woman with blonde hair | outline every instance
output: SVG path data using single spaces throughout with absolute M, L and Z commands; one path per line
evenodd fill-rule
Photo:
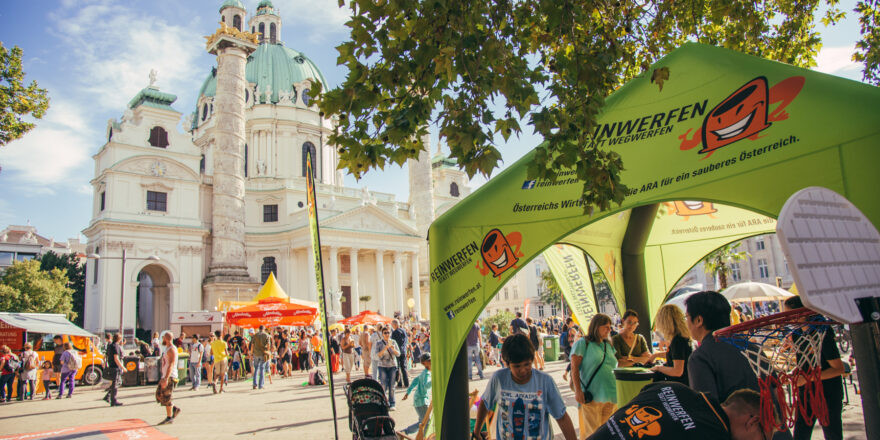
M 690 334 L 687 327 L 684 314 L 678 306 L 667 303 L 658 310 L 655 320 L 655 328 L 669 343 L 668 351 L 654 353 L 651 357 L 652 362 L 657 357 L 665 357 L 666 361 L 664 365 L 658 365 L 651 368 L 656 374 L 655 380 L 666 380 L 679 382 L 688 386 L 687 362 L 693 350 L 691 346 Z
M 610 335 L 612 328 L 612 320 L 607 314 L 597 314 L 591 319 L 586 336 L 576 341 L 572 347 L 571 356 L 572 382 L 579 413 L 579 438 L 582 440 L 589 436 L 613 414 L 616 408 L 617 395 L 615 377 L 613 371 L 617 366 L 616 352 L 610 341 Z

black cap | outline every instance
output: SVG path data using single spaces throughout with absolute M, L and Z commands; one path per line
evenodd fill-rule
M 431 361 L 431 357 L 430 353 L 423 353 L 422 355 L 421 353 L 420 362 L 422 362 Z

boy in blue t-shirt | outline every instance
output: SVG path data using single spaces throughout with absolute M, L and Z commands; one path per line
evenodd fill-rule
M 501 355 L 508 367 L 494 373 L 482 397 L 482 402 L 479 406 L 473 436 L 482 440 L 481 428 L 490 410 L 495 407 L 497 414 L 496 439 L 548 440 L 552 438 L 549 416 L 553 416 L 557 421 L 566 440 L 577 440 L 573 424 L 566 412 L 565 405 L 559 391 L 551 377 L 542 371 L 532 370 L 531 366 L 535 355 L 531 342 L 526 334 L 516 333 L 503 340 Z

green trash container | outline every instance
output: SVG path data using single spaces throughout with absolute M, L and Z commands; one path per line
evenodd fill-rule
M 560 349 L 559 351 L 559 337 L 556 335 L 549 335 L 544 337 L 543 343 L 544 345 L 544 357 L 545 361 L 550 362 L 559 360 Z
M 178 372 L 178 385 L 182 385 L 186 383 L 188 377 L 189 355 L 185 350 L 183 353 L 178 353 L 178 366 L 177 364 Z
M 639 393 L 643 387 L 652 383 L 655 375 L 653 371 L 649 369 L 640 367 L 624 367 L 614 369 L 616 384 L 618 406 L 623 407 Z

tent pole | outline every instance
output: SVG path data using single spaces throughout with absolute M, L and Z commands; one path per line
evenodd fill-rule
M 471 434 L 469 430 L 470 410 L 467 404 L 469 383 L 467 379 L 468 359 L 465 343 L 463 343 L 453 364 L 444 402 L 441 427 L 443 439 L 469 439 Z
M 860 311 L 865 319 L 862 323 L 850 325 L 852 340 L 852 352 L 856 362 L 856 371 L 861 392 L 861 397 L 865 427 L 866 438 L 880 438 L 880 373 L 878 373 L 878 359 L 880 359 L 880 320 L 877 315 L 880 311 L 880 299 L 874 298 L 859 298 L 857 301 Z
M 631 309 L 637 312 L 643 324 L 639 327 L 638 332 L 643 335 L 650 346 L 653 317 L 650 313 L 648 297 L 644 250 L 651 230 L 659 208 L 659 204 L 655 204 L 632 208 L 630 217 L 621 246 L 621 259 L 625 300 L 627 309 Z

